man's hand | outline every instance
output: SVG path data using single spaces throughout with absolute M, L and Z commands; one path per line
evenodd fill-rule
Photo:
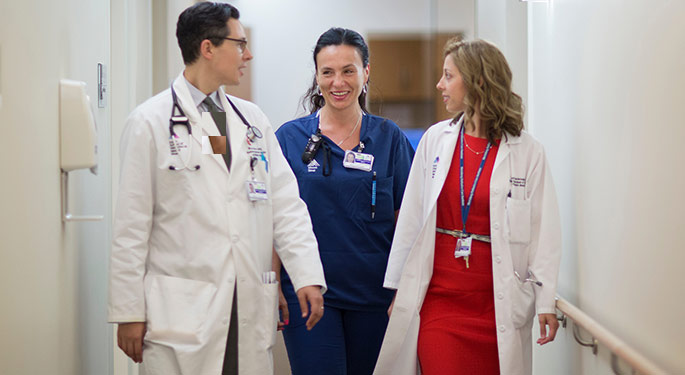
M 145 332 L 146 326 L 144 322 L 133 322 L 131 323 L 122 323 L 118 324 L 117 337 L 118 345 L 127 356 L 131 358 L 135 363 L 142 363 L 142 353 L 143 339 Z
M 557 319 L 556 314 L 548 313 L 538 314 L 540 329 L 540 337 L 537 341 L 537 344 L 543 345 L 554 340 L 557 331 L 559 326 L 559 323 Z M 549 326 L 549 334 L 547 334 L 547 326 Z
M 281 319 L 282 320 L 278 321 L 277 330 L 279 331 L 284 330 L 285 326 L 289 324 L 289 313 L 288 304 L 286 299 L 282 291 L 280 284 L 279 285 L 279 298 L 278 307 L 280 311 Z
M 316 286 L 312 285 L 303 287 L 297 290 L 297 295 L 300 305 L 303 318 L 309 317 L 306 323 L 307 330 L 311 330 L 318 322 L 322 317 L 324 312 L 323 299 L 320 286 Z M 311 313 L 310 315 L 309 307 L 311 307 Z

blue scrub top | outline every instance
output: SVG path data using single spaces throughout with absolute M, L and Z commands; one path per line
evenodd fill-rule
M 319 149 L 314 160 L 308 166 L 302 162 L 302 154 L 309 138 L 318 128 L 319 120 L 315 113 L 286 123 L 277 130 L 276 135 L 284 154 L 297 178 L 301 197 L 308 207 L 317 241 L 328 288 L 324 298 L 327 305 L 344 309 L 375 311 L 386 310 L 392 300 L 393 292 L 382 287 L 395 225 L 395 211 L 399 209 L 414 154 L 414 150 L 407 138 L 393 121 L 364 113 L 360 133 L 360 140 L 364 145 L 363 152 L 375 156 L 371 172 L 345 168 L 343 164 L 344 151 L 324 135 L 324 140 L 330 148 L 330 175 L 324 176 L 323 169 L 326 158 L 323 145 Z M 282 269 L 282 289 L 289 303 L 298 303 L 291 281 Z M 375 218 L 371 218 L 372 171 L 376 171 L 376 203 Z M 359 145 L 352 150 L 359 151 Z

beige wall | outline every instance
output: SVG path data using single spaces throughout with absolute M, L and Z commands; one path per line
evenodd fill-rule
M 54 20 L 62 15 L 62 9 L 46 0 L 40 13 L 32 7 L 2 2 L 0 6 L 0 82 L 3 101 L 0 111 L 0 126 L 4 135 L 0 138 L 0 159 L 4 167 L 0 195 L 0 299 L 2 303 L 2 318 L 0 322 L 0 373 L 6 374 L 73 373 L 77 365 L 71 317 L 74 310 L 73 265 L 73 253 L 63 246 L 64 238 L 60 218 L 60 203 L 57 128 L 58 107 L 57 80 L 64 68 L 64 63 L 47 63 L 49 57 L 63 56 L 63 27 Z
M 102 22 L 104 30 L 89 30 L 92 37 L 102 37 L 106 49 L 108 45 L 108 24 L 99 11 L 109 2 L 102 0 L 97 2 L 70 1 L 4 2 L 0 5 L 0 88 L 3 101 L 0 111 L 0 125 L 3 135 L 0 139 L 0 159 L 4 166 L 0 195 L 0 298 L 2 305 L 0 324 L 0 374 L 76 374 L 86 365 L 81 359 L 79 342 L 85 339 L 79 319 L 81 309 L 78 283 L 81 257 L 77 242 L 82 233 L 61 222 L 58 126 L 58 82 L 60 78 L 84 79 L 79 74 L 80 34 L 88 33 L 88 21 Z M 84 21 L 76 17 L 69 11 L 78 8 Z M 90 54 L 100 53 L 99 46 L 90 45 Z M 96 66 L 94 62 L 90 67 L 94 81 Z M 93 84 L 89 83 L 89 95 L 94 96 Z M 73 207 L 83 208 L 77 199 Z

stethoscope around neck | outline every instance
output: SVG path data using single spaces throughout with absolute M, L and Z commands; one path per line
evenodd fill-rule
M 169 126 L 170 140 L 174 142 L 174 144 L 180 155 L 180 149 L 176 140 L 178 137 L 173 127 L 177 125 L 182 125 L 186 127 L 189 136 L 188 155 L 187 159 L 180 157 L 183 166 L 179 167 L 170 164 L 169 169 L 175 171 L 186 169 L 193 171 L 197 171 L 201 168 L 199 164 L 189 168 L 188 164 L 192 155 L 192 127 L 188 118 L 179 104 L 177 95 L 172 84 L 171 89 L 173 103 Z M 246 139 L 249 145 L 258 138 L 264 137 L 259 129 L 251 125 L 230 99 L 226 97 L 228 102 L 247 128 L 246 135 Z

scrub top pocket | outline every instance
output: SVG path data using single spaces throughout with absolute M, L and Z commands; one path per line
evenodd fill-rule
M 372 187 L 372 178 L 370 174 L 368 178 L 361 181 L 357 180 L 358 189 L 357 196 L 353 203 L 356 208 L 356 217 L 366 222 L 381 222 L 390 220 L 394 220 L 393 183 L 393 176 L 376 179 L 376 190 L 375 213 L 374 218 L 371 217 Z

